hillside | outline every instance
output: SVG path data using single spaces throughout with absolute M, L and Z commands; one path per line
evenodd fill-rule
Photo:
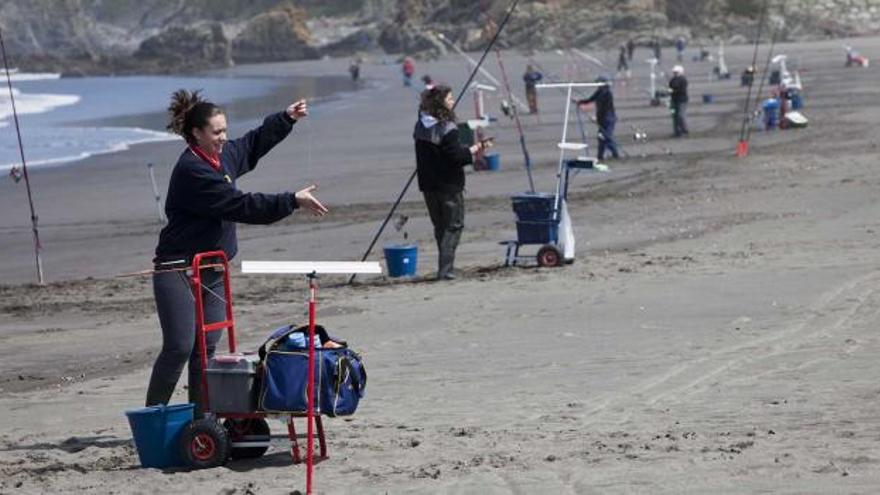
M 440 32 L 471 51 L 485 45 L 491 30 L 486 28 L 488 20 L 500 21 L 509 3 L 503 0 L 152 0 L 6 0 L 0 2 L 0 24 L 13 64 L 29 69 L 59 71 L 70 75 L 103 73 L 176 72 L 242 63 L 317 58 L 326 55 L 346 56 L 359 51 L 379 51 L 430 56 L 445 50 L 435 33 Z M 529 50 L 613 45 L 631 37 L 644 41 L 656 38 L 668 43 L 679 34 L 693 40 L 723 39 L 729 42 L 744 42 L 753 38 L 762 3 L 758 0 L 523 0 L 499 41 L 503 47 Z M 791 0 L 787 2 L 781 39 L 798 40 L 880 33 L 880 0 Z M 775 25 L 781 25 L 780 1 L 773 1 L 769 12 Z

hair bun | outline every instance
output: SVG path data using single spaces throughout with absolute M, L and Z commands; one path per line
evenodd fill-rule
M 171 101 L 167 109 L 170 119 L 169 123 L 166 128 L 173 133 L 180 135 L 184 135 L 184 125 L 186 114 L 196 105 L 204 101 L 200 94 L 200 90 L 188 91 L 184 89 L 179 89 L 172 94 Z

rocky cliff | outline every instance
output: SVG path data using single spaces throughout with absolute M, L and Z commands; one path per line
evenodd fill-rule
M 0 0 L 0 25 L 13 64 L 29 69 L 60 71 L 71 74 L 153 72 L 172 72 L 250 62 L 291 60 L 375 50 L 429 56 L 445 51 L 439 32 L 470 51 L 484 47 L 509 4 L 509 0 Z M 696 40 L 713 38 L 744 42 L 752 38 L 764 0 L 522 0 L 499 40 L 500 46 L 528 49 L 614 45 L 626 39 L 671 41 L 677 35 Z M 880 33 L 880 0 L 771 0 L 770 16 L 782 39 L 792 40 Z

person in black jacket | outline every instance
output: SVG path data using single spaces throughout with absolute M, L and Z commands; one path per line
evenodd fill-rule
M 684 68 L 680 65 L 675 65 L 672 70 L 673 76 L 669 82 L 669 87 L 671 94 L 670 99 L 674 132 L 674 137 L 680 137 L 688 134 L 688 132 L 685 115 L 688 101 L 689 101 L 687 92 L 688 82 L 684 75 Z
M 612 155 L 615 159 L 619 158 L 619 153 L 614 135 L 614 131 L 616 122 L 616 115 L 614 107 L 613 95 L 607 77 L 603 76 L 599 76 L 596 80 L 597 83 L 603 83 L 603 85 L 597 88 L 589 98 L 578 100 L 576 103 L 580 106 L 584 106 L 595 102 L 596 110 L 596 120 L 599 128 L 597 158 L 604 161 L 606 150 L 610 151 Z
M 437 279 L 442 280 L 454 280 L 453 268 L 455 253 L 463 227 L 464 215 L 464 204 L 463 193 L 465 182 L 463 167 L 473 163 L 474 155 L 492 145 L 490 140 L 485 140 L 466 148 L 459 141 L 459 134 L 453 109 L 455 104 L 450 87 L 438 84 L 422 93 L 418 119 L 414 131 L 415 149 L 419 187 L 423 194 L 433 226 L 439 253 Z
M 180 90 L 174 93 L 168 110 L 171 118 L 168 129 L 184 137 L 187 144 L 172 172 L 165 207 L 168 223 L 160 233 L 154 263 L 153 287 L 163 338 L 162 348 L 154 364 L 146 397 L 146 406 L 168 404 L 185 363 L 189 362 L 189 400 L 196 405 L 196 414 L 201 415 L 201 363 L 197 354 L 194 301 L 186 271 L 195 254 L 207 251 L 223 250 L 230 260 L 237 252 L 236 223 L 269 224 L 286 217 L 299 208 L 305 208 L 320 216 L 328 211 L 311 193 L 317 188 L 313 185 L 294 193 L 269 194 L 245 193 L 236 188 L 236 179 L 255 168 L 259 160 L 290 133 L 294 123 L 309 114 L 305 100 L 296 101 L 284 111 L 266 117 L 263 124 L 238 139 L 226 142 L 227 123 L 223 111 L 213 103 L 203 100 L 198 92 Z M 222 273 L 207 268 L 201 275 L 206 322 L 225 320 L 225 303 L 222 297 Z M 222 332 L 209 332 L 207 338 L 208 356 L 212 355 Z

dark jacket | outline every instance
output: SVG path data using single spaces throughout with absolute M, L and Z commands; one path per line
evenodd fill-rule
M 459 134 L 455 122 L 441 122 L 429 115 L 422 113 L 415 126 L 414 135 L 419 189 L 423 191 L 455 193 L 463 191 L 465 183 L 463 167 L 472 163 L 473 158 L 468 148 L 459 143 Z
M 220 160 L 222 169 L 217 171 L 187 148 L 180 156 L 172 172 L 165 207 L 168 223 L 161 231 L 156 252 L 156 261 L 169 261 L 179 259 L 189 259 L 198 252 L 223 250 L 231 260 L 237 252 L 236 222 L 255 224 L 269 224 L 290 215 L 297 206 L 294 195 L 288 192 L 277 194 L 245 193 L 236 188 L 236 179 L 255 168 L 259 159 L 267 153 L 290 133 L 294 121 L 284 112 L 267 116 L 262 125 L 238 139 L 229 141 L 224 145 Z
M 688 94 L 687 92 L 688 82 L 684 75 L 675 75 L 669 82 L 669 87 L 672 92 L 671 97 L 671 101 L 673 104 L 688 103 Z
M 596 89 L 592 95 L 588 98 L 584 99 L 578 101 L 578 104 L 585 104 L 595 102 L 596 108 L 596 117 L 599 122 L 605 122 L 616 119 L 613 98 L 613 94 L 608 85 L 604 85 Z
M 543 75 L 539 72 L 535 71 L 530 71 L 532 72 L 527 72 L 523 75 L 523 79 L 527 90 L 532 90 L 536 89 L 537 83 L 543 79 Z

